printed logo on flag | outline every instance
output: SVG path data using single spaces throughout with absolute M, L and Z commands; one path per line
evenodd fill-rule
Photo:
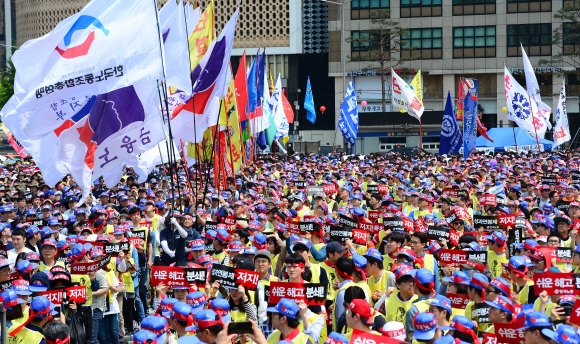
M 512 100 L 512 107 L 514 112 L 517 117 L 525 120 L 526 119 L 530 116 L 531 112 L 530 104 L 527 98 L 522 94 L 516 92 Z
M 110 32 L 103 25 L 98 18 L 86 15 L 81 15 L 71 27 L 63 39 L 64 49 L 58 46 L 55 49 L 64 59 L 72 59 L 83 56 L 88 54 L 91 46 L 95 39 L 95 28 L 103 32 L 107 36 Z M 84 35 L 86 29 L 92 28 L 90 27 L 94 27 L 90 33 L 86 37 L 82 44 L 72 47 L 70 46 L 72 42 L 74 34 L 78 31 L 82 31 Z M 79 33 L 75 36 L 81 35 Z

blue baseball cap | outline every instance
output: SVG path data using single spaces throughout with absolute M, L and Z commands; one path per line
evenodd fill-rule
M 205 245 L 203 241 L 204 240 L 198 239 L 191 241 L 190 246 L 191 250 L 201 250 L 205 249 Z
M 186 302 L 192 309 L 192 314 L 195 314 L 200 311 L 203 310 L 204 306 L 207 302 L 206 296 L 204 292 L 200 292 L 198 291 L 196 292 L 192 292 L 188 294 L 186 298 Z
M 331 332 L 328 336 L 324 344 L 347 344 L 349 343 L 349 339 L 345 336 L 339 333 L 335 332 Z
M 534 311 L 532 311 L 525 314 L 525 326 L 522 327 L 517 330 L 522 330 L 527 329 L 533 327 L 550 327 L 550 329 L 553 325 L 550 319 L 546 314 L 540 312 Z
M 173 306 L 172 312 L 172 316 L 175 320 L 187 322 L 192 319 L 191 318 L 192 312 L 192 307 L 186 303 L 184 302 L 176 302 Z
M 462 332 L 466 329 L 473 330 L 474 326 L 473 322 L 471 320 L 464 316 L 463 316 L 458 315 L 454 316 L 449 326 L 443 326 L 439 328 L 444 331 L 448 330 L 452 330 Z
M 55 217 L 50 217 L 48 221 L 48 225 L 50 226 L 59 225 L 62 223 Z
M 4 305 L 5 309 L 10 309 L 15 306 L 22 304 L 27 302 L 24 300 L 19 298 L 15 291 L 10 289 L 11 290 L 7 290 L 0 293 L 0 299 Z
M 420 340 L 425 340 L 425 341 L 433 339 L 437 330 L 438 323 L 436 318 L 434 314 L 429 312 L 423 312 L 416 314 L 412 321 L 413 326 L 415 330 L 413 334 L 413 338 Z
M 212 310 L 208 309 L 199 312 L 195 314 L 195 325 L 186 328 L 186 331 L 190 332 L 191 331 L 195 331 L 198 329 L 204 329 L 212 326 L 219 325 L 224 325 L 219 315 Z
M 485 236 L 486 239 L 495 243 L 500 246 L 503 246 L 505 243 L 505 235 L 500 231 L 495 231 L 489 236 Z
M 557 332 L 550 329 L 542 329 L 542 334 L 550 338 L 554 341 L 559 344 L 580 344 L 580 338 L 575 329 L 568 325 L 562 325 L 558 327 Z
M 31 237 L 37 234 L 40 230 L 37 226 L 33 225 L 26 230 L 28 237 Z
M 171 316 L 172 308 L 173 310 L 173 305 L 178 302 L 176 298 L 170 298 L 166 297 L 160 301 L 159 308 L 163 317 L 167 317 L 167 318 Z
M 210 301 L 208 308 L 213 311 L 221 317 L 224 324 L 230 322 L 231 320 L 230 309 L 230 305 L 227 299 L 217 299 L 217 298 Z
M 157 338 L 155 334 L 150 331 L 145 330 L 141 330 L 133 334 L 133 343 L 136 344 L 147 344 L 151 343 L 156 342 Z M 192 336 L 190 336 L 196 338 L 198 337 Z
M 27 280 L 21 279 L 17 279 L 13 281 L 12 288 L 14 292 L 18 295 L 31 295 L 32 293 L 29 289 L 29 283 Z
M 141 324 L 141 329 L 146 330 L 151 332 L 157 336 L 157 343 L 163 343 L 166 341 L 166 337 L 169 330 L 169 326 L 168 321 L 164 317 L 158 316 L 149 316 L 144 318 Z
M 46 272 L 41 271 L 32 275 L 30 281 L 29 290 L 32 292 L 43 292 L 48 290 L 50 285 L 50 280 Z
M 499 295 L 494 301 L 483 301 L 487 304 L 492 307 L 497 308 L 509 314 L 514 314 L 515 308 L 515 307 L 512 301 L 507 297 L 503 295 Z
M 440 307 L 444 309 L 450 314 L 452 313 L 452 305 L 450 300 L 446 297 L 442 295 L 437 294 L 435 298 L 431 301 L 430 305 Z
M 293 301 L 289 299 L 284 298 L 274 307 L 270 307 L 266 309 L 267 312 L 278 313 L 282 315 L 290 318 L 297 319 L 300 310 L 297 304 Z
M 382 262 L 383 261 L 383 257 L 377 249 L 373 248 L 369 248 L 364 256 L 368 259 L 370 257 L 378 260 Z

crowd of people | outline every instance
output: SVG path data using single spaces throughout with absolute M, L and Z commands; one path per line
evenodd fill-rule
M 43 182 L 41 172 L 30 159 L 11 159 L 0 165 L 0 276 L 1 300 L 6 310 L 8 344 L 85 343 L 114 344 L 127 341 L 138 343 L 251 343 L 344 344 L 365 338 L 392 343 L 506 343 L 505 334 L 528 344 L 580 344 L 576 306 L 580 285 L 573 284 L 580 269 L 580 153 L 575 151 L 532 153 L 473 154 L 466 161 L 457 156 L 433 155 L 423 152 L 412 155 L 394 153 L 361 155 L 326 154 L 263 155 L 216 188 L 212 171 L 167 164 L 154 169 L 143 184 L 130 168 L 117 185 L 105 185 L 97 179 L 88 200 L 78 205 L 82 192 L 69 176 L 51 188 Z M 206 268 L 206 283 L 154 283 L 152 272 L 168 268 Z M 256 287 L 228 286 L 213 272 L 219 265 L 260 274 Z M 296 292 L 271 302 L 283 283 L 323 286 L 322 303 Z M 557 276 L 573 280 L 567 286 L 555 280 Z M 544 275 L 556 282 L 537 282 Z

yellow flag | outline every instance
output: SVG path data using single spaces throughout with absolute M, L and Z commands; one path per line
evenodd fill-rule
M 422 103 L 423 90 L 422 90 L 421 69 L 420 69 L 411 82 L 410 85 L 421 103 Z M 406 111 L 400 108 L 400 112 L 405 113 Z
M 197 144 L 189 143 L 188 146 L 188 150 L 187 154 L 188 156 L 197 160 L 201 160 L 203 162 L 210 162 L 213 152 L 213 130 L 216 126 L 212 126 L 205 130 L 203 137 L 202 142 Z M 200 156 L 198 159 L 198 152 Z
M 235 89 L 233 79 L 231 79 L 226 97 L 224 101 L 225 108 L 228 116 L 228 131 L 230 138 L 230 147 L 227 158 L 233 168 L 234 175 L 242 168 L 242 152 L 241 132 L 239 122 L 239 118 L 235 94 Z
M 214 2 L 212 0 L 201 16 L 194 30 L 188 38 L 190 50 L 190 56 L 191 70 L 193 71 L 205 54 L 214 38 Z

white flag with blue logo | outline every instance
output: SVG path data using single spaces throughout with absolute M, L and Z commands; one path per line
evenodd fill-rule
M 556 112 L 556 123 L 555 128 L 553 133 L 554 147 L 556 147 L 570 140 L 571 138 L 568 120 L 566 106 L 565 78 L 563 82 L 560 94 Z
M 544 118 L 540 112 L 536 103 L 533 98 L 531 98 L 527 92 L 513 77 L 507 68 L 508 67 L 504 67 L 504 79 L 507 114 L 507 119 L 515 122 L 522 129 L 528 132 L 533 138 L 537 138 L 539 140 L 543 139 L 547 128 Z
M 356 138 L 358 133 L 358 124 L 359 120 L 358 115 L 358 109 L 357 104 L 356 93 L 353 80 L 351 79 L 349 83 L 343 103 L 341 108 L 341 112 L 338 123 L 338 127 L 347 141 L 350 143 L 353 148 L 356 142 Z
M 80 12 L 62 21 L 49 33 L 39 38 L 27 42 L 14 54 L 13 59 L 16 70 L 15 92 L 21 100 L 14 114 L 28 113 L 28 127 L 23 130 L 29 138 L 34 139 L 48 134 L 74 115 L 74 110 L 70 111 L 51 112 L 49 105 L 60 104 L 73 97 L 80 98 L 102 94 L 141 82 L 163 79 L 159 29 L 157 23 L 157 12 L 153 2 L 102 0 L 92 0 Z M 35 111 L 40 107 L 47 111 Z

